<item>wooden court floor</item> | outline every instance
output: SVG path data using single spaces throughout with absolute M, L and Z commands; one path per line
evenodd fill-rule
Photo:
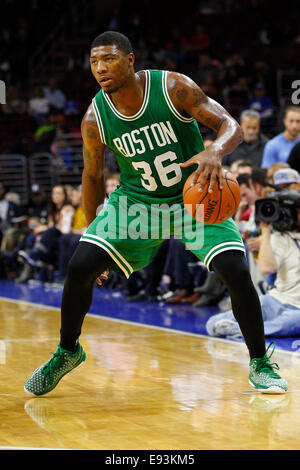
M 289 382 L 290 390 L 284 395 L 260 395 L 248 385 L 248 354 L 243 344 L 112 320 L 96 316 L 86 316 L 81 341 L 88 356 L 83 366 L 64 377 L 56 389 L 44 397 L 33 398 L 23 391 L 24 381 L 33 370 L 47 360 L 56 349 L 60 321 L 58 309 L 0 299 L 0 449 L 65 449 L 148 450 L 247 449 L 300 449 L 300 354 L 276 351 L 275 360 L 281 367 L 280 371 Z

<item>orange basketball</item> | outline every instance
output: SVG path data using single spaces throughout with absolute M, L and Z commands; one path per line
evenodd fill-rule
M 236 211 L 240 202 L 240 190 L 238 182 L 232 174 L 227 170 L 223 170 L 224 178 L 224 185 L 222 190 L 220 191 L 218 181 L 214 185 L 212 194 L 208 192 L 209 185 L 209 181 L 205 182 L 202 192 L 199 192 L 199 182 L 196 182 L 196 184 L 192 185 L 193 173 L 190 175 L 185 183 L 183 190 L 183 198 L 186 209 L 195 219 L 208 224 L 218 224 L 230 218 Z M 203 203 L 203 213 L 201 206 Z M 201 180 L 199 175 L 199 177 L 197 181 Z

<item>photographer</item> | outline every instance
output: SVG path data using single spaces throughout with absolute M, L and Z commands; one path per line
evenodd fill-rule
M 256 205 L 257 216 L 260 220 L 261 235 L 258 262 L 263 275 L 277 273 L 275 284 L 266 294 L 260 296 L 266 336 L 294 336 L 300 334 L 300 210 L 300 175 L 293 172 L 289 169 L 283 169 L 273 176 L 279 190 L 272 194 L 270 198 L 261 200 Z M 241 336 L 240 330 L 231 310 L 224 313 L 213 315 L 207 322 L 206 327 L 208 334 L 212 336 Z M 268 220 L 273 221 L 268 224 Z

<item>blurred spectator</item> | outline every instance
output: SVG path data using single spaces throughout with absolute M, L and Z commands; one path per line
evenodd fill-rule
M 54 155 L 55 159 L 55 165 L 59 170 L 61 172 L 65 170 L 70 171 L 72 170 L 74 165 L 73 156 L 73 152 L 72 147 L 68 141 L 64 138 L 62 136 L 58 136 L 55 140 L 51 146 L 51 151 Z
M 208 54 L 201 54 L 199 59 L 199 63 L 197 71 L 190 73 L 191 78 L 200 86 L 207 95 L 216 99 L 219 99 L 219 95 L 218 86 L 221 80 L 222 73 L 222 69 L 221 65 L 218 61 L 214 59 Z
M 200 86 L 205 94 L 210 97 L 216 99 L 218 98 L 218 92 L 214 79 L 212 75 L 206 75 L 204 79 L 200 82 Z
M 31 194 L 29 202 L 26 208 L 26 212 L 29 218 L 29 226 L 32 230 L 38 226 L 36 225 L 45 225 L 47 221 L 48 217 L 48 198 L 46 193 L 38 184 L 33 184 L 31 188 Z
M 231 163 L 230 167 L 229 167 L 225 165 L 225 167 L 229 169 L 230 173 L 232 173 L 235 178 L 237 178 L 240 174 L 245 173 L 251 173 L 252 169 L 252 165 L 250 161 L 249 163 L 249 160 L 244 160 L 240 159 L 242 160 L 235 160 L 235 161 Z
M 260 168 L 253 168 L 251 175 L 242 174 L 237 178 L 241 188 L 241 204 L 235 216 L 235 220 L 240 232 L 245 245 L 247 260 L 252 280 L 258 292 L 261 293 L 260 283 L 264 281 L 264 276 L 261 274 L 257 260 L 261 240 L 260 239 L 260 230 L 255 220 L 255 201 L 260 198 L 261 198 L 266 184 L 266 171 Z
M 300 189 L 300 175 L 296 170 L 289 168 L 284 168 L 275 172 L 273 177 L 274 183 L 275 186 L 282 189 L 294 190 L 299 191 Z
M 98 214 L 103 207 L 105 206 L 108 201 L 110 195 L 117 187 L 120 182 L 120 175 L 116 173 L 115 174 L 111 174 L 109 173 L 105 178 L 105 188 L 106 196 L 104 200 L 104 203 L 100 205 L 97 209 L 96 213 Z
M 10 194 L 7 188 L 0 181 L 0 242 L 2 250 L 7 248 L 7 243 L 9 240 L 11 234 L 10 230 L 13 229 L 14 221 L 13 219 L 21 215 L 23 216 L 22 212 L 23 212 L 16 202 L 12 196 L 10 199 L 9 194 Z M 4 245 L 4 238 L 6 235 L 5 246 Z
M 74 215 L 72 221 L 72 231 L 73 233 L 77 233 L 81 235 L 86 227 L 86 222 L 84 213 L 82 205 L 82 199 L 81 186 L 72 189 L 72 192 L 70 197 L 70 201 L 75 210 Z
M 133 273 L 128 280 L 127 279 L 123 288 L 127 301 L 142 301 L 146 300 L 150 301 L 163 300 L 161 297 L 161 283 L 164 272 L 165 265 L 169 250 L 169 246 L 170 240 L 166 239 L 159 248 L 156 255 L 150 264 L 141 271 Z
M 287 162 L 290 166 L 292 168 L 300 172 L 300 142 L 293 147 L 289 155 Z
M 62 235 L 59 239 L 58 258 L 58 268 L 59 276 L 58 280 L 63 281 L 66 276 L 68 263 L 70 260 L 79 242 L 81 236 L 86 228 L 86 224 L 84 212 L 82 206 L 82 199 L 81 188 L 72 188 L 71 200 L 71 204 L 75 211 L 73 216 L 72 223 L 71 233 L 67 233 Z
M 266 178 L 267 182 L 271 184 L 274 184 L 274 180 L 273 177 L 275 172 L 282 168 L 289 168 L 289 164 L 284 162 L 278 162 L 273 164 L 267 169 Z
M 3 114 L 25 114 L 27 111 L 27 102 L 22 96 L 19 89 L 15 86 L 10 86 L 7 91 L 6 96 L 6 103 L 1 106 Z
M 242 174 L 238 176 L 237 180 L 240 186 L 241 197 L 240 204 L 236 212 L 235 216 L 235 220 L 241 232 L 248 230 L 255 230 L 256 225 L 254 215 L 255 203 L 257 196 L 254 186 L 251 184 L 251 180 L 250 175 L 246 174 Z
M 271 224 L 260 223 L 262 233 L 258 259 L 261 272 L 265 275 L 270 274 L 277 273 L 275 284 L 273 288 L 268 290 L 266 294 L 260 296 L 264 325 L 265 335 L 281 337 L 299 336 L 300 332 L 300 292 L 299 288 L 300 278 L 300 266 L 299 262 L 300 240 L 300 211 L 298 208 L 298 229 L 292 232 L 271 232 Z M 206 324 L 206 328 L 209 335 L 214 336 L 233 336 L 238 337 L 242 334 L 231 310 L 211 317 Z
M 239 53 L 233 53 L 225 62 L 225 73 L 223 81 L 225 87 L 233 88 L 242 87 L 240 86 L 247 87 L 248 85 L 248 81 L 250 72 L 245 64 L 245 61 Z
M 238 160 L 237 169 L 237 176 L 239 176 L 241 174 L 247 174 L 251 175 L 252 173 L 253 166 L 250 160 Z
M 266 145 L 264 149 L 262 165 L 263 168 L 268 168 L 273 164 L 277 162 L 286 162 L 292 149 L 296 144 L 300 142 L 300 107 L 295 106 L 291 106 L 286 109 L 283 121 L 285 127 L 283 132 L 269 140 Z
M 16 215 L 16 204 L 15 204 L 7 199 L 6 196 L 8 192 L 8 190 L 0 181 L 0 233 L 4 233 L 10 226 L 10 219 Z
M 223 164 L 230 166 L 235 160 L 244 159 L 250 160 L 254 166 L 261 166 L 262 159 L 264 148 L 268 140 L 260 131 L 260 117 L 258 112 L 254 110 L 244 110 L 240 117 L 240 123 L 243 133 L 243 142 L 229 155 L 223 157 Z
M 267 173 L 265 169 L 262 169 L 258 167 L 253 167 L 252 170 L 251 175 L 249 179 L 250 186 L 254 188 L 257 198 L 261 198 L 265 187 L 267 184 Z
M 251 109 L 258 112 L 260 116 L 260 119 L 264 119 L 272 117 L 274 112 L 274 104 L 270 97 L 266 95 L 265 87 L 263 83 L 257 83 L 254 88 L 253 93 L 254 95 L 247 104 L 246 107 L 247 109 Z
M 189 271 L 188 263 L 198 261 L 194 254 L 185 249 L 185 245 L 180 241 L 172 237 L 169 242 L 168 252 L 166 260 L 166 264 L 164 270 L 164 274 L 167 274 L 171 279 L 172 290 L 164 296 L 164 300 L 168 303 L 179 303 L 183 302 L 192 303 L 197 301 L 200 296 L 194 292 L 194 275 Z
M 71 204 L 73 204 L 74 191 L 74 187 L 70 184 L 66 184 L 62 187 L 64 187 L 64 190 L 67 196 L 67 202 Z
M 48 226 L 43 227 L 45 228 L 37 234 L 35 229 L 35 238 L 33 248 L 28 250 L 21 249 L 18 253 L 19 260 L 23 262 L 23 268 L 16 280 L 18 282 L 25 282 L 33 277 L 37 269 L 42 268 L 40 280 L 50 280 L 54 269 L 57 264 L 59 245 L 59 239 L 63 234 L 70 233 L 72 226 L 72 221 L 75 210 L 73 206 L 68 202 L 65 188 L 61 185 L 56 185 L 52 189 L 48 220 Z
M 35 132 L 34 136 L 33 151 L 36 152 L 50 152 L 51 146 L 54 140 L 56 134 L 55 119 L 53 114 L 50 114 L 43 117 L 39 126 Z
M 35 86 L 33 92 L 33 96 L 29 100 L 29 106 L 28 111 L 36 120 L 39 125 L 41 122 L 41 117 L 42 117 L 48 114 L 50 110 L 50 105 L 49 101 L 46 97 L 41 86 Z
M 64 110 L 66 103 L 66 98 L 62 90 L 59 89 L 57 85 L 57 80 L 54 78 L 50 78 L 48 82 L 48 85 L 43 88 L 44 93 L 49 102 L 51 106 L 54 110 L 60 110 L 60 111 Z
M 210 46 L 211 40 L 211 38 L 209 34 L 205 31 L 203 26 L 201 25 L 197 25 L 194 32 L 191 36 L 188 41 L 188 45 L 187 47 L 189 51 L 198 52 L 199 52 L 206 49 Z

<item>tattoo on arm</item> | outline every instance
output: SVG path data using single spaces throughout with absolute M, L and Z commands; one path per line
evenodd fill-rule
M 199 90 L 195 88 L 193 88 L 193 99 L 194 97 L 193 107 L 198 107 L 203 101 L 203 96 Z
M 189 91 L 184 88 L 182 88 L 176 91 L 176 96 L 181 103 L 184 103 L 189 93 L 187 92 Z
M 217 103 L 209 99 L 201 89 L 192 81 L 177 74 L 172 76 L 168 84 L 168 89 L 171 100 L 181 114 L 186 114 L 194 117 L 198 121 L 207 127 L 216 131 L 218 131 L 224 119 L 224 114 L 225 110 Z
M 103 162 L 104 146 L 100 140 L 99 134 L 96 123 L 92 121 L 85 121 L 82 132 L 83 142 L 83 148 L 84 170 L 92 176 L 98 177 L 101 176 Z
M 86 132 L 87 136 L 91 139 L 95 139 L 96 141 L 97 137 L 97 133 L 96 129 L 94 129 L 90 124 L 87 128 Z
M 99 150 L 96 146 L 92 151 L 88 150 L 84 144 L 83 146 L 83 150 L 84 166 L 87 172 L 92 174 L 99 175 L 101 167 L 100 160 Z

